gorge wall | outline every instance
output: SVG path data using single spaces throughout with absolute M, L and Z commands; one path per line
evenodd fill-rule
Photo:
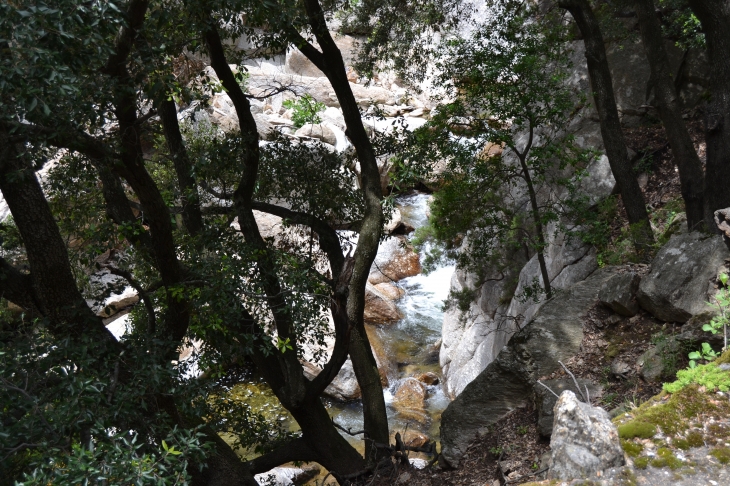
M 511 262 L 510 268 L 498 267 L 484 269 L 484 280 L 478 281 L 476 276 L 463 270 L 456 270 L 451 283 L 452 291 L 459 292 L 470 289 L 475 296 L 466 313 L 452 307 L 445 315 L 442 330 L 443 339 L 440 351 L 440 362 L 448 395 L 453 399 L 492 362 L 516 331 L 529 323 L 542 303 L 524 299 L 524 290 L 537 278 L 542 283 L 536 255 L 515 255 L 506 256 Z M 608 49 L 608 59 L 612 73 L 617 104 L 624 126 L 634 126 L 656 114 L 652 107 L 653 97 L 649 68 L 641 42 L 625 40 L 612 43 Z M 555 289 L 562 290 L 585 279 L 598 267 L 595 251 L 576 239 L 557 234 L 557 226 L 553 224 L 548 230 L 549 240 L 545 253 L 551 284 Z M 603 151 L 603 144 L 597 114 L 593 107 L 582 41 L 574 42 L 573 71 L 568 82 L 586 95 L 587 104 L 566 130 L 574 135 L 579 146 Z M 685 108 L 692 108 L 699 104 L 708 84 L 707 66 L 703 54 L 694 50 L 683 51 L 667 40 L 666 45 L 675 74 L 678 94 Z M 606 155 L 601 155 L 587 167 L 587 176 L 580 182 L 580 191 L 594 203 L 615 192 L 615 184 Z M 526 205 L 526 198 L 519 194 L 514 198 L 518 207 Z

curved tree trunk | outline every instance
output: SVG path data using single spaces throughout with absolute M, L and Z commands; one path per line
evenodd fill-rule
M 677 98 L 674 82 L 661 30 L 661 26 L 656 14 L 653 0 L 635 0 L 635 10 L 638 17 L 642 40 L 651 70 L 651 78 L 657 101 L 657 107 L 679 171 L 682 195 L 685 203 L 689 231 L 696 230 L 705 230 L 713 226 L 713 220 L 706 221 L 704 203 L 704 175 L 702 165 L 685 125 Z
M 707 153 L 705 189 L 707 212 L 712 219 L 713 212 L 730 206 L 730 193 L 727 189 L 730 185 L 730 3 L 724 0 L 689 0 L 688 3 L 701 23 L 705 34 L 709 59 L 711 78 L 710 86 L 711 98 L 705 114 L 705 122 Z M 713 223 L 710 228 L 717 231 Z
M 322 50 L 318 51 L 295 31 L 291 33 L 297 46 L 304 55 L 324 73 L 330 82 L 340 103 L 347 129 L 347 133 L 355 148 L 360 162 L 365 210 L 356 250 L 353 273 L 350 279 L 347 312 L 352 327 L 350 339 L 350 354 L 357 379 L 361 389 L 364 411 L 364 428 L 366 432 L 366 459 L 371 462 L 377 459 L 379 453 L 374 443 L 388 443 L 389 437 L 386 409 L 377 365 L 365 330 L 363 317 L 365 288 L 370 269 L 377 253 L 383 218 L 381 203 L 382 193 L 375 152 L 364 128 L 359 109 L 349 84 L 342 55 L 327 29 L 324 14 L 318 0 L 305 0 L 304 4 L 312 30 Z
M 593 92 L 593 97 L 599 117 L 602 136 L 607 156 L 627 213 L 628 220 L 632 228 L 632 236 L 635 246 L 639 252 L 647 251 L 653 242 L 653 235 L 650 225 L 644 199 L 631 165 L 621 126 L 613 90 L 612 79 L 607 60 L 605 47 L 598 21 L 587 0 L 559 0 L 559 6 L 569 11 L 574 18 L 580 31 L 583 36 L 589 76 Z
M 281 403 L 291 413 L 301 428 L 303 440 L 290 442 L 269 456 L 285 462 L 314 460 L 335 474 L 344 475 L 356 473 L 364 469 L 365 463 L 359 453 L 338 433 L 321 401 L 318 393 L 311 393 L 311 388 L 320 386 L 304 378 L 303 368 L 297 357 L 297 341 L 293 333 L 294 328 L 285 295 L 276 275 L 276 266 L 268 248 L 260 233 L 253 215 L 253 195 L 257 181 L 259 162 L 258 130 L 250 110 L 250 103 L 235 79 L 225 57 L 223 45 L 214 22 L 212 20 L 205 36 L 212 67 L 230 96 L 239 119 L 242 139 L 246 149 L 242 158 L 244 167 L 240 181 L 234 195 L 234 202 L 242 234 L 248 243 L 259 251 L 258 261 L 263 287 L 269 299 L 269 305 L 280 340 L 289 339 L 294 348 L 290 351 L 265 354 L 261 349 L 255 348 L 252 358 Z M 332 357 L 338 361 L 330 371 L 336 374 L 346 358 L 344 351 L 338 356 L 334 352 Z M 336 331 L 342 329 L 342 320 L 334 313 Z M 336 351 L 345 349 L 340 341 L 335 345 Z M 253 316 L 244 316 L 245 321 L 255 323 Z M 348 335 L 338 333 L 339 341 Z M 266 459 L 257 463 L 274 464 Z

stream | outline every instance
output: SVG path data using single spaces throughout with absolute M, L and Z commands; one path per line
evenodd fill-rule
M 393 406 L 394 394 L 404 379 L 427 372 L 436 373 L 441 380 L 441 372 L 438 361 L 438 348 L 434 346 L 440 339 L 443 316 L 442 305 L 448 294 L 454 266 L 442 266 L 427 275 L 421 274 L 401 280 L 396 284 L 406 292 L 396 304 L 406 317 L 393 324 L 376 328 L 389 354 L 395 362 L 395 379 L 391 379 L 388 388 L 384 390 L 390 431 L 418 430 L 433 440 L 438 440 L 439 434 L 440 414 L 450 402 L 440 383 L 427 387 L 426 410 L 430 420 L 425 424 L 403 419 Z M 396 198 L 396 207 L 400 210 L 403 222 L 417 229 L 427 223 L 429 195 L 424 194 L 414 194 Z M 328 400 L 329 413 L 337 423 L 352 430 L 361 430 L 363 425 L 362 412 L 362 403 L 358 401 L 347 403 Z M 362 441 L 344 434 L 346 438 L 360 450 Z
M 443 316 L 442 305 L 448 294 L 454 266 L 441 266 L 427 275 L 421 274 L 400 280 L 396 284 L 406 292 L 396 303 L 404 318 L 392 324 L 377 326 L 375 330 L 383 344 L 393 366 L 389 374 L 389 387 L 383 390 L 391 433 L 409 431 L 419 433 L 434 441 L 439 439 L 440 415 L 450 402 L 441 385 L 441 372 L 438 361 L 438 343 L 440 339 Z M 293 432 L 299 427 L 278 402 L 269 388 L 259 379 L 233 385 L 229 392 L 233 398 L 245 401 L 251 405 L 254 411 L 261 413 L 269 420 L 275 420 Z M 428 386 L 425 404 L 426 417 L 419 413 L 420 420 L 409 419 L 407 414 L 400 414 L 394 405 L 394 397 L 399 386 L 410 377 L 415 377 L 428 372 L 435 373 L 439 378 L 439 383 Z M 400 210 L 403 222 L 415 228 L 419 228 L 427 223 L 429 195 L 417 193 L 396 198 L 396 207 Z M 363 430 L 363 407 L 361 401 L 343 402 L 325 398 L 325 404 L 330 414 L 339 425 L 351 430 Z M 355 437 L 341 433 L 358 451 L 365 451 L 361 435 Z

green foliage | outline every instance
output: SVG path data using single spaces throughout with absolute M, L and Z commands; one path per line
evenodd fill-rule
M 325 104 L 317 101 L 309 94 L 305 94 L 295 100 L 286 100 L 282 103 L 285 108 L 293 110 L 292 116 L 292 120 L 296 128 L 300 128 L 306 124 L 317 124 L 322 122 L 319 113 L 325 110 Z
M 673 441 L 673 445 L 682 450 L 687 450 L 694 447 L 701 447 L 704 443 L 704 438 L 702 433 L 696 431 L 692 431 L 687 434 L 686 438 L 678 438 Z
M 663 17 L 663 29 L 666 36 L 674 40 L 677 46 L 684 49 L 692 47 L 705 49 L 706 41 L 701 24 L 690 8 L 686 0 L 659 0 L 659 5 L 666 13 Z
M 714 363 L 709 363 L 704 365 L 698 365 L 677 372 L 677 380 L 671 383 L 665 383 L 663 386 L 664 390 L 670 393 L 675 393 L 689 385 L 695 384 L 706 387 L 710 391 L 717 389 L 725 392 L 730 390 L 730 372 L 720 369 L 718 365 Z
M 654 467 L 658 468 L 667 467 L 673 470 L 681 468 L 684 463 L 676 457 L 671 449 L 664 447 L 662 447 L 657 450 L 655 457 L 650 460 L 650 464 Z
M 730 447 L 722 446 L 724 447 L 716 447 L 711 450 L 709 454 L 716 459 L 722 464 L 725 465 L 730 464 Z
M 565 207 L 561 198 L 551 196 L 577 184 L 573 176 L 590 162 L 592 154 L 577 147 L 572 137 L 562 130 L 569 123 L 580 95 L 566 84 L 570 64 L 563 30 L 544 27 L 555 24 L 519 2 L 504 0 L 489 3 L 503 14 L 487 27 L 476 30 L 468 40 L 449 40 L 443 47 L 444 55 L 438 62 L 447 97 L 427 125 L 407 136 L 409 145 L 396 164 L 394 179 L 401 180 L 427 172 L 437 164 L 446 164 L 439 189 L 431 205 L 430 228 L 418 235 L 418 242 L 432 243 L 425 259 L 428 264 L 440 260 L 455 260 L 458 266 L 474 273 L 479 283 L 488 278 L 511 281 L 520 266 L 536 252 L 542 252 L 549 236 L 547 226 L 556 227 Z M 529 194 L 534 190 L 540 197 L 533 206 Z
M 633 458 L 638 457 L 643 450 L 643 445 L 629 440 L 622 439 L 620 442 L 623 449 L 626 454 Z

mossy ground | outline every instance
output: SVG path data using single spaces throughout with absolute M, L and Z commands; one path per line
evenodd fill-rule
M 683 459 L 683 451 L 705 446 L 713 447 L 711 455 L 723 464 L 730 463 L 730 398 L 727 393 L 699 385 L 691 380 L 679 386 L 672 387 L 676 392 L 671 394 L 664 392 L 654 397 L 637 408 L 615 418 L 614 423 L 618 426 L 622 447 L 629 457 L 633 458 L 634 466 L 638 469 L 643 469 L 649 466 L 679 471 L 692 465 Z M 730 352 L 726 352 L 722 359 L 728 359 Z

